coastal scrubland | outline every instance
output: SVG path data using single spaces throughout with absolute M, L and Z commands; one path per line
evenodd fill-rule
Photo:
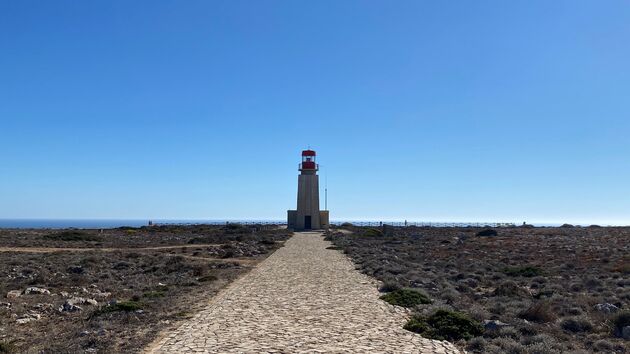
M 345 225 L 346 232 L 332 231 L 326 237 L 352 259 L 359 270 L 382 281 L 383 301 L 410 308 L 411 318 L 405 328 L 430 338 L 450 340 L 471 353 L 586 353 L 590 352 L 619 353 L 630 352 L 630 338 L 624 339 L 624 329 L 630 325 L 630 228 L 588 227 L 517 227 L 490 229 L 474 228 L 439 228 L 395 227 L 361 228 Z
M 0 230 L 0 352 L 66 353 L 85 352 L 103 353 L 120 352 L 137 352 L 164 330 L 191 316 L 224 286 L 248 270 L 281 245 L 291 235 L 288 231 L 272 227 L 232 225 L 224 226 L 159 226 L 135 228 L 129 227 L 100 230 Z

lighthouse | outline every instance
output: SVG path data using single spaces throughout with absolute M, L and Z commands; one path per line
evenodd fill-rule
M 298 230 L 325 229 L 329 227 L 329 211 L 319 209 L 319 177 L 317 174 L 319 167 L 316 161 L 316 152 L 310 149 L 302 151 L 302 160 L 299 166 L 300 175 L 298 177 L 297 210 L 288 210 L 288 229 Z

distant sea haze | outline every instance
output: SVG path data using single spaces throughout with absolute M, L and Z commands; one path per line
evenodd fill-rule
M 54 229 L 71 228 L 99 229 L 102 228 L 114 228 L 126 226 L 135 227 L 147 226 L 150 219 L 57 219 L 0 219 L 0 228 L 50 228 Z M 152 222 L 159 224 L 201 224 L 205 223 L 214 224 L 232 222 L 240 222 L 237 220 L 192 220 L 170 219 L 157 219 Z M 260 222 L 269 223 L 273 222 L 282 223 L 285 221 L 273 220 L 247 220 L 248 223 L 253 222 Z
M 0 219 L 0 228 L 26 228 L 43 229 L 82 228 L 89 229 L 114 228 L 126 226 L 135 227 L 147 226 L 150 219 Z M 152 219 L 153 224 L 211 224 L 238 223 L 262 223 L 269 224 L 273 223 L 286 224 L 286 220 L 277 220 L 267 219 L 263 220 L 251 219 L 245 220 L 223 219 Z M 495 224 L 495 223 L 472 222 L 466 223 L 453 223 L 457 225 L 451 225 L 447 222 L 424 222 L 433 226 L 481 226 Z M 339 225 L 345 222 L 349 222 L 359 226 L 378 226 L 380 221 L 356 221 L 338 220 L 336 221 L 331 221 L 331 224 Z M 399 226 L 404 225 L 404 221 L 383 221 L 383 223 Z M 542 224 L 534 223 L 535 226 L 559 226 L 562 224 Z M 409 222 L 409 224 L 417 224 L 415 223 Z

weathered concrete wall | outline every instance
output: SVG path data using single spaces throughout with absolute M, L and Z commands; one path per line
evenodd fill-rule
M 320 213 L 320 221 L 321 225 L 320 225 L 322 229 L 328 229 L 329 227 L 329 211 L 327 210 L 321 210 Z
M 312 174 L 307 174 L 303 173 L 298 176 L 298 195 L 297 204 L 296 229 L 301 230 L 305 229 L 305 216 L 311 216 L 311 229 L 321 229 L 319 202 L 319 177 L 314 170 Z
M 287 212 L 288 216 L 287 217 L 288 223 L 287 228 L 290 229 L 296 229 L 297 213 L 297 211 L 295 210 L 288 210 Z

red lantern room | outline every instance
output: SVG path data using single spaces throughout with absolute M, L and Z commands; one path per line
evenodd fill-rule
M 302 171 L 307 170 L 312 171 L 316 171 L 318 170 L 318 166 L 315 161 L 316 161 L 316 152 L 312 150 L 305 150 L 303 151 L 302 152 L 302 162 L 299 167 L 299 170 Z

